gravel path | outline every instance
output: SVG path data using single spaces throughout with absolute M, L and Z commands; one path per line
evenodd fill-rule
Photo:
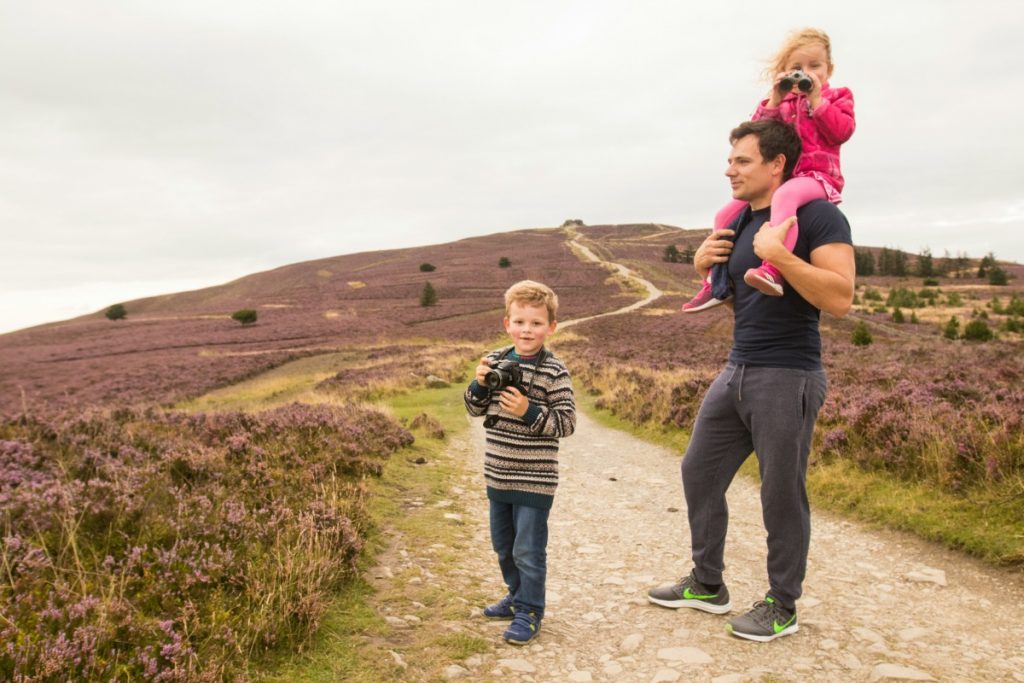
M 672 582 L 689 570 L 685 507 L 681 491 L 678 454 L 602 426 L 581 413 L 577 433 L 561 443 L 562 478 L 550 520 L 548 609 L 540 637 L 525 647 L 508 646 L 499 639 L 505 622 L 490 622 L 472 605 L 465 620 L 447 627 L 494 640 L 496 649 L 445 670 L 449 679 L 524 681 L 856 681 L 903 680 L 974 681 L 1024 681 L 1024 576 L 994 569 L 906 535 L 875 531 L 816 512 L 804 598 L 797 604 L 801 631 L 769 643 L 754 643 L 729 636 L 723 629 L 728 618 L 690 610 L 673 611 L 648 604 L 645 591 L 652 585 Z M 455 575 L 434 577 L 457 591 L 460 583 L 498 599 L 504 592 L 487 533 L 487 505 L 480 466 L 484 435 L 479 421 L 473 421 L 470 431 L 454 440 L 451 453 L 465 468 L 453 491 L 465 530 L 473 540 Z M 726 552 L 726 576 L 733 600 L 733 616 L 761 597 L 766 588 L 764 535 L 756 484 L 738 477 L 729 494 L 732 521 Z M 414 549 L 406 561 L 418 563 Z

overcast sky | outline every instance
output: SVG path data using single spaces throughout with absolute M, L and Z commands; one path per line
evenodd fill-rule
M 1024 135 L 1020 123 L 1024 90 L 1024 3 L 1008 1 L 667 1 L 493 2 L 482 1 L 0 0 L 0 332 L 90 312 L 132 298 L 218 284 L 249 273 L 295 262 L 361 251 L 439 243 L 505 230 L 557 226 L 570 217 L 592 224 L 651 221 L 705 228 L 729 194 L 724 172 L 728 130 L 748 117 L 767 88 L 759 73 L 788 30 L 807 25 L 825 28 L 833 38 L 834 85 L 851 87 L 857 103 L 857 133 L 843 148 L 844 204 L 857 244 L 968 253 L 1024 262 Z

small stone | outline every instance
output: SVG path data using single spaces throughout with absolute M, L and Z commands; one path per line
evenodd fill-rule
M 623 666 L 618 662 L 613 660 L 605 662 L 604 667 L 604 671 L 607 675 L 612 676 L 617 676 L 623 672 Z
M 456 521 L 462 521 L 462 515 L 458 513 L 445 513 L 444 516 L 445 519 Z
M 422 622 L 421 618 L 415 615 L 402 615 L 402 619 L 408 623 L 413 624 L 418 624 Z
M 690 664 L 706 664 L 710 663 L 714 660 L 704 651 L 693 647 L 676 647 L 672 648 L 662 648 L 658 650 L 657 658 L 670 661 L 677 661 Z
M 426 378 L 426 384 L 427 388 L 445 388 L 451 385 L 448 382 L 434 375 L 428 375 Z
M 635 652 L 638 649 L 644 638 L 642 634 L 638 633 L 634 633 L 625 637 L 620 644 L 620 651 L 627 654 Z
M 883 637 L 875 631 L 863 627 L 853 628 L 852 633 L 861 640 L 865 640 L 874 643 L 883 643 L 884 641 Z
M 373 569 L 373 576 L 379 579 L 383 578 L 388 579 L 393 578 L 393 572 L 389 567 L 385 566 L 381 566 Z
M 812 608 L 822 603 L 819 599 L 813 597 L 804 597 L 799 601 L 798 608 Z
M 749 680 L 747 676 L 743 674 L 727 674 L 725 675 L 716 677 L 712 679 L 712 683 L 743 683 L 744 681 Z
M 587 545 L 581 546 L 576 549 L 576 552 L 582 554 L 599 554 L 604 552 L 604 548 L 600 545 L 591 544 Z
M 607 576 L 602 582 L 603 585 L 617 585 L 621 586 L 625 584 L 625 580 L 618 576 Z
M 679 509 L 675 507 L 668 507 L 666 511 L 672 513 L 679 512 Z
M 466 676 L 470 673 L 468 670 L 461 666 L 453 664 L 445 668 L 443 672 L 443 675 L 446 680 L 454 680 L 462 678 Z
M 681 672 L 667 668 L 663 668 L 658 670 L 651 682 L 652 683 L 673 683 L 681 678 Z
M 593 611 L 586 613 L 582 616 L 582 620 L 588 623 L 592 623 L 604 620 L 604 616 L 602 612 Z
M 473 655 L 465 660 L 465 664 L 469 667 L 474 668 L 479 667 L 483 662 L 483 657 L 480 655 Z
M 927 629 L 919 627 L 912 627 L 901 630 L 898 634 L 901 640 L 906 641 L 912 641 L 922 637 L 930 633 Z
M 502 667 L 514 671 L 524 673 L 533 673 L 536 671 L 536 667 L 529 662 L 523 659 L 499 659 L 498 664 Z
M 590 671 L 573 671 L 567 679 L 573 683 L 592 683 L 593 679 Z
M 912 668 L 889 663 L 882 663 L 874 667 L 869 680 L 873 683 L 883 680 L 927 681 L 935 681 L 936 679 L 929 674 L 925 672 Z
M 407 669 L 407 664 L 399 653 L 392 650 L 391 649 L 390 654 L 395 662 L 395 664 L 404 670 Z
M 836 640 L 829 638 L 820 641 L 819 644 L 820 649 L 825 650 L 834 650 L 839 648 L 839 644 Z
M 946 573 L 942 570 L 929 567 L 923 567 L 918 570 L 909 572 L 905 575 L 909 580 L 922 583 L 934 583 L 941 586 L 947 586 Z
M 385 622 L 390 626 L 398 628 L 406 628 L 410 625 L 406 621 L 398 617 L 392 616 L 385 616 Z

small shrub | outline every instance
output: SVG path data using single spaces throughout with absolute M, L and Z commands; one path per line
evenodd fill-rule
M 428 280 L 425 284 L 421 293 L 420 300 L 420 306 L 425 307 L 436 305 L 438 298 L 436 291 Z
M 918 324 L 919 320 L 917 316 L 915 311 L 912 311 L 911 314 L 910 323 L 913 324 Z
M 250 325 L 256 322 L 258 317 L 257 312 L 253 309 L 240 309 L 231 314 L 231 318 L 239 322 L 244 326 Z
M 125 307 L 121 304 L 115 304 L 106 309 L 105 316 L 110 320 L 120 320 L 125 318 L 127 314 Z
M 947 296 L 947 305 L 956 307 L 961 306 L 963 302 L 961 295 L 957 292 L 950 292 Z
M 988 272 L 988 281 L 990 285 L 997 286 L 1006 286 L 1008 283 L 1008 277 L 1006 271 L 994 265 Z
M 980 319 L 974 319 L 967 323 L 964 329 L 963 338 L 970 341 L 979 341 L 983 342 L 992 340 L 994 336 L 992 331 L 986 323 Z
M 894 308 L 892 314 L 892 318 L 893 322 L 900 324 L 904 323 L 904 315 L 900 308 Z
M 422 272 L 432 272 L 437 269 L 435 266 L 429 263 L 425 262 L 420 264 L 419 269 Z
M 502 268 L 507 268 L 511 266 L 511 262 L 509 258 L 505 256 L 499 257 L 498 266 Z
M 881 294 L 878 290 L 869 287 L 865 291 L 863 297 L 865 301 L 882 301 L 884 300 Z
M 1008 332 L 1020 333 L 1024 331 L 1024 322 L 1015 316 L 1012 316 L 1005 321 L 1003 325 L 1003 329 Z
M 917 294 L 912 290 L 900 287 L 890 290 L 888 297 L 886 301 L 887 305 L 896 308 L 913 308 L 920 307 L 921 303 L 918 298 Z
M 932 277 L 927 277 L 929 278 L 924 278 L 922 284 L 927 287 L 930 286 L 938 286 L 939 282 L 936 278 Z
M 854 345 L 861 346 L 866 346 L 873 343 L 873 338 L 867 324 L 863 321 L 859 321 L 851 335 L 851 341 Z
M 959 330 L 960 324 L 957 317 L 952 316 L 943 328 L 943 336 L 948 339 L 955 340 L 959 338 Z

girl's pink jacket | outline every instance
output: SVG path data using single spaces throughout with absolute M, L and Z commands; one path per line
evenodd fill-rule
M 840 146 L 852 136 L 855 126 L 853 94 L 846 88 L 832 88 L 825 84 L 822 88 L 820 105 L 812 112 L 806 94 L 789 93 L 776 108 L 767 108 L 767 99 L 761 102 L 752 116 L 752 120 L 767 118 L 778 119 L 795 127 L 802 141 L 802 152 L 794 172 L 794 177 L 812 177 L 821 182 L 830 201 L 839 203 L 844 183 L 840 165 Z

